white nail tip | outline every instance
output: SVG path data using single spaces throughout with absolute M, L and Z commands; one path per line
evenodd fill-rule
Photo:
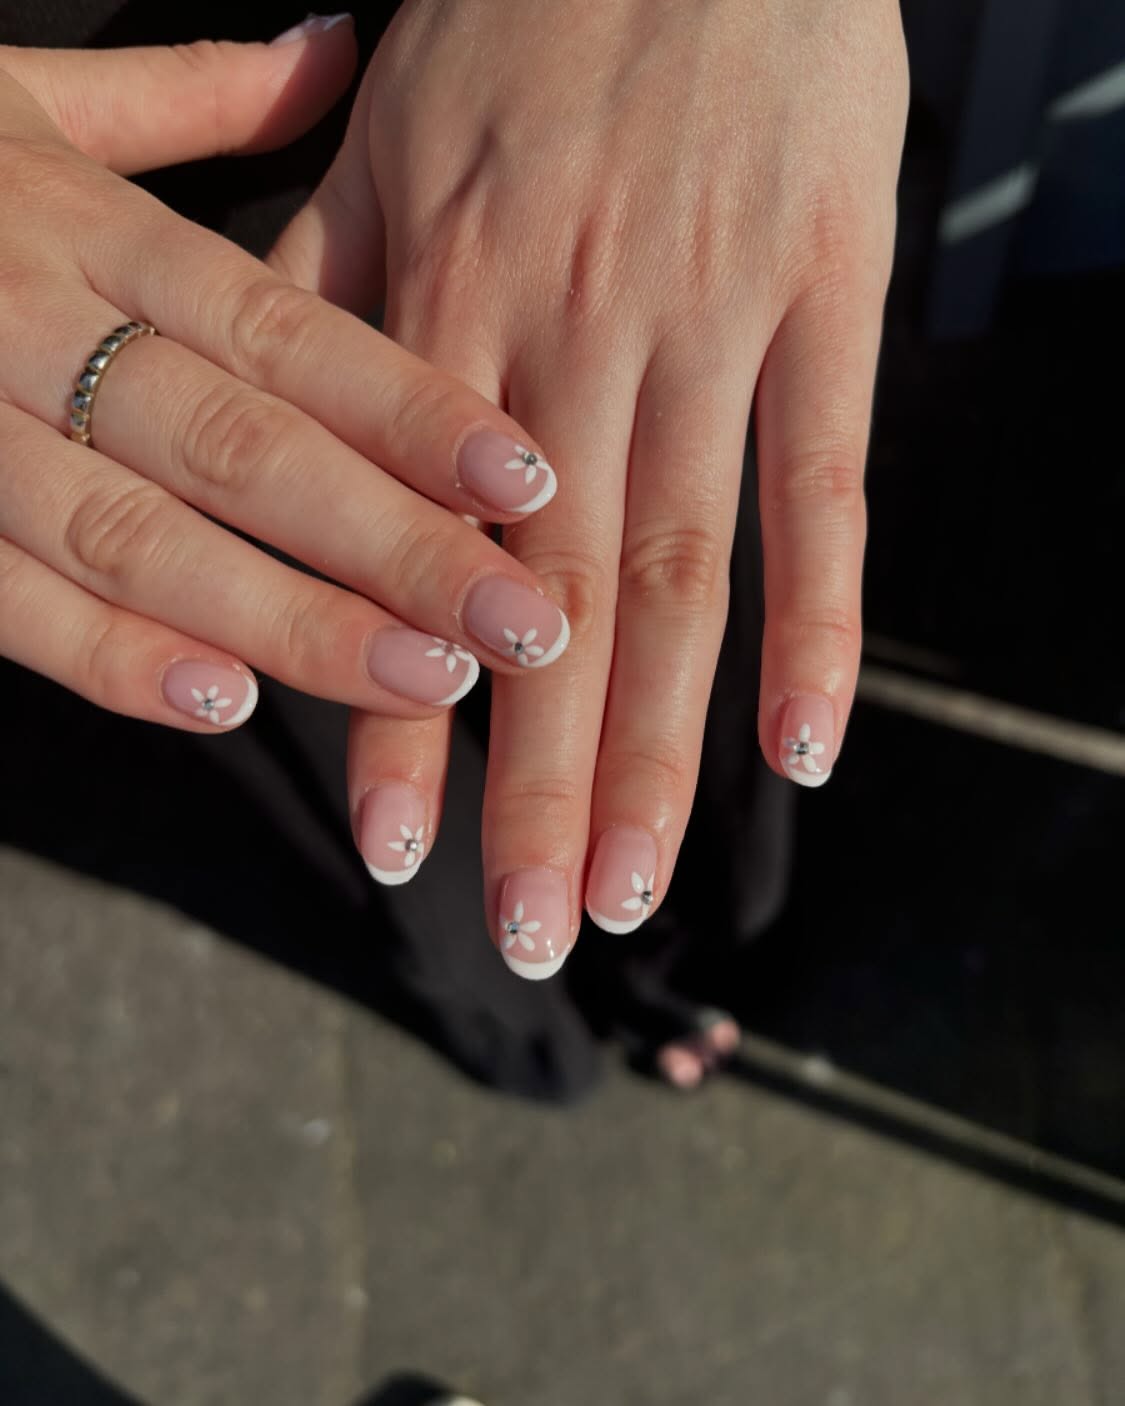
M 648 914 L 627 920 L 613 920 L 587 907 L 587 913 L 593 923 L 601 929 L 612 934 L 621 935 L 633 932 L 643 924 Z
M 809 773 L 802 769 L 798 770 L 785 764 L 785 774 L 792 781 L 801 786 L 809 788 L 817 788 L 823 785 L 831 775 L 831 769 L 821 773 Z M 787 762 L 787 757 L 782 757 L 783 764 Z
M 365 865 L 372 878 L 382 885 L 387 886 L 398 886 L 406 883 L 414 878 L 421 866 L 422 860 L 409 867 L 390 871 L 379 869 L 365 861 Z
M 559 610 L 561 625 L 560 633 L 555 642 L 542 656 L 530 664 L 530 668 L 541 668 L 557 660 L 568 646 L 570 638 L 570 629 L 569 622 L 563 612 Z
M 223 727 L 228 728 L 239 725 L 248 718 L 256 706 L 259 696 L 259 689 L 255 679 L 248 674 L 239 674 L 246 686 L 246 696 L 241 706 L 235 714 L 224 720 Z
M 527 962 L 501 951 L 501 955 L 507 966 L 517 975 L 527 980 L 536 981 L 551 977 L 559 971 L 567 959 L 570 949 L 568 948 L 561 956 L 544 962 Z
M 546 470 L 545 482 L 538 494 L 528 502 L 511 509 L 511 511 L 525 514 L 536 511 L 545 506 L 555 495 L 557 491 L 557 478 L 553 470 L 544 466 Z
M 434 706 L 442 707 L 454 704 L 466 695 L 478 680 L 480 672 L 480 664 L 475 657 L 471 656 L 466 666 L 465 676 L 458 688 L 448 696 L 438 701 Z

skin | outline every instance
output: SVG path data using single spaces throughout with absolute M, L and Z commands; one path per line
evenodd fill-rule
M 340 24 L 281 46 L 211 44 L 88 54 L 0 49 L 0 342 L 18 350 L 0 369 L 0 652 L 115 711 L 200 732 L 213 728 L 172 708 L 160 689 L 164 672 L 177 658 L 258 666 L 294 687 L 379 714 L 417 720 L 441 715 L 376 684 L 366 668 L 368 646 L 379 631 L 405 624 L 481 652 L 465 635 L 460 608 L 479 579 L 496 574 L 538 591 L 537 578 L 459 517 L 482 510 L 458 483 L 454 452 L 469 431 L 484 426 L 529 444 L 530 436 L 487 401 L 348 315 L 285 281 L 235 246 L 175 215 L 120 174 L 205 155 L 280 146 L 313 124 L 340 94 L 355 67 L 351 25 Z M 69 400 L 85 354 L 130 317 L 154 322 L 162 335 L 121 351 L 97 395 L 93 449 L 64 438 Z M 254 548 L 230 526 L 274 545 L 331 579 L 315 579 Z M 513 661 L 483 652 L 483 662 L 514 674 Z
M 610 825 L 642 826 L 658 839 L 657 898 L 665 892 L 692 804 L 704 719 L 727 609 L 727 571 L 749 413 L 755 407 L 767 602 L 757 726 L 765 758 L 778 773 L 784 705 L 802 694 L 829 700 L 837 750 L 852 702 L 861 646 L 860 588 L 865 526 L 863 478 L 872 391 L 894 235 L 895 191 L 907 106 L 907 68 L 894 0 L 507 0 L 408 0 L 378 49 L 361 89 L 344 147 L 319 192 L 282 238 L 271 260 L 286 277 L 346 306 L 368 307 L 386 293 L 386 330 L 400 343 L 463 379 L 532 430 L 559 473 L 559 496 L 539 515 L 504 531 L 504 546 L 541 576 L 571 618 L 572 645 L 549 678 L 495 682 L 483 840 L 488 928 L 495 932 L 498 887 L 513 870 L 543 866 L 566 874 L 576 935 L 591 844 Z M 408 780 L 425 792 L 437 817 L 448 736 L 446 719 L 400 725 L 358 712 L 352 722 L 349 782 L 353 805 L 380 780 Z

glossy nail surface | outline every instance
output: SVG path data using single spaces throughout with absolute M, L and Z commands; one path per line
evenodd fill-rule
M 253 710 L 258 698 L 258 688 L 253 676 L 231 665 L 194 660 L 178 660 L 165 669 L 161 682 L 162 695 L 170 705 L 188 716 L 217 728 L 229 728 L 244 722 Z
M 480 430 L 468 435 L 458 452 L 457 469 L 459 484 L 483 504 L 506 513 L 531 513 L 545 506 L 556 495 L 557 479 L 551 466 L 538 451 L 492 430 Z
M 383 885 L 400 885 L 412 879 L 417 873 L 427 851 L 427 820 L 425 799 L 417 789 L 407 783 L 389 782 L 374 787 L 364 798 L 360 821 L 360 850 L 371 876 Z
M 655 897 L 655 878 L 657 863 L 657 847 L 655 839 L 648 831 L 632 826 L 615 826 L 604 831 L 597 842 L 587 884 L 586 901 L 587 912 L 594 923 L 607 932 L 621 934 L 633 931 L 643 923 L 651 910 Z
M 389 627 L 378 632 L 369 643 L 367 661 L 368 671 L 375 682 L 403 697 L 434 706 L 450 706 L 466 695 L 479 676 L 479 663 L 470 652 L 443 639 L 404 627 Z
M 353 17 L 349 12 L 328 16 L 311 14 L 303 21 L 280 34 L 270 42 L 271 46 L 276 47 L 298 42 L 315 35 L 325 33 L 343 23 L 351 21 Z
M 814 695 L 802 695 L 789 700 L 781 714 L 779 757 L 785 773 L 795 783 L 807 787 L 819 787 L 829 779 L 835 758 L 834 727 L 834 711 L 828 699 Z
M 502 957 L 511 970 L 525 979 L 540 980 L 555 974 L 562 966 L 572 945 L 567 881 L 563 875 L 549 869 L 526 869 L 508 875 L 500 885 L 497 939 Z
M 565 650 L 570 638 L 569 623 L 561 610 L 546 597 L 506 577 L 488 577 L 474 584 L 465 602 L 463 620 L 465 629 L 489 648 L 525 668 L 539 668 L 554 662 Z

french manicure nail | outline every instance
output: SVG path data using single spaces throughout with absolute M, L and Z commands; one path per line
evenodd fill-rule
M 482 430 L 470 434 L 461 446 L 457 458 L 458 482 L 482 503 L 506 513 L 532 513 L 546 505 L 554 496 L 557 489 L 556 474 L 539 452 L 495 431 Z
M 367 659 L 368 672 L 374 681 L 393 692 L 417 702 L 437 706 L 450 706 L 466 695 L 479 676 L 480 666 L 475 657 L 459 645 L 409 628 L 393 626 L 379 631 L 369 643 Z
M 182 660 L 172 663 L 165 671 L 160 684 L 164 698 L 170 705 L 186 715 L 219 728 L 230 728 L 243 722 L 254 709 L 259 695 L 256 681 L 250 674 L 228 664 L 216 664 L 195 660 Z
M 352 20 L 352 15 L 346 12 L 330 16 L 310 14 L 305 20 L 280 34 L 270 42 L 271 46 L 276 47 L 300 41 L 314 34 L 325 33 L 341 24 Z
M 802 695 L 789 700 L 782 712 L 779 757 L 785 773 L 793 782 L 806 787 L 819 787 L 829 779 L 834 761 L 834 709 L 827 699 L 814 695 Z
M 603 832 L 596 845 L 587 885 L 586 904 L 588 915 L 597 926 L 610 933 L 621 934 L 632 932 L 644 922 L 652 908 L 657 860 L 657 843 L 649 832 L 633 826 L 614 826 Z
M 569 623 L 563 612 L 546 597 L 506 577 L 489 577 L 480 581 L 471 589 L 464 606 L 463 623 L 466 630 L 495 652 L 507 656 L 522 667 L 534 668 L 543 667 L 555 661 L 565 651 L 570 635 Z
M 562 966 L 572 946 L 567 879 L 562 874 L 546 869 L 526 869 L 508 875 L 501 883 L 499 897 L 498 940 L 501 956 L 511 970 L 525 979 L 540 980 L 554 975 Z
M 375 786 L 364 798 L 360 821 L 360 850 L 367 868 L 374 879 L 385 885 L 400 885 L 412 879 L 418 871 L 426 852 L 426 803 L 421 793 L 414 787 L 405 783 L 391 782 Z

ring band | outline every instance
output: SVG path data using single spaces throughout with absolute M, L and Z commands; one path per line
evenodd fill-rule
M 156 329 L 149 323 L 132 321 L 114 329 L 91 354 L 75 385 L 69 408 L 69 438 L 84 445 L 91 445 L 91 418 L 98 389 L 110 364 L 122 347 L 142 336 L 156 335 Z

